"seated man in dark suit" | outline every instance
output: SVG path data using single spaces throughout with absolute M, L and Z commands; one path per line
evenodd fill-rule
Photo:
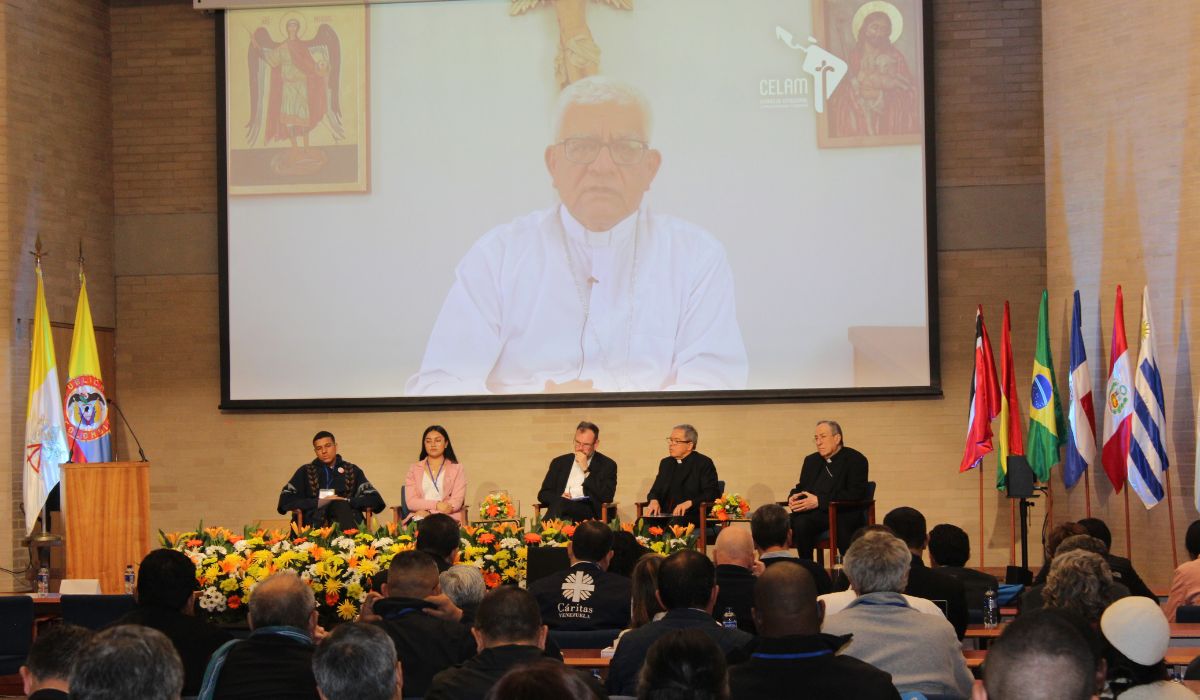
M 483 700 L 490 690 L 510 669 L 534 662 L 562 665 L 561 661 L 544 657 L 548 628 L 542 624 L 538 603 L 530 593 L 517 587 L 503 586 L 488 593 L 478 608 L 472 632 L 480 650 L 478 655 L 455 667 L 438 672 L 424 697 L 428 700 Z M 580 669 L 580 677 L 600 691 L 599 684 Z
M 24 692 L 30 700 L 68 700 L 69 682 L 73 665 L 91 641 L 94 633 L 87 628 L 68 624 L 57 624 L 37 635 L 30 648 L 25 662 L 19 669 Z
M 364 520 L 367 508 L 378 514 L 386 507 L 384 500 L 359 467 L 344 460 L 337 450 L 337 444 L 333 434 L 327 431 L 320 431 L 313 437 L 313 447 L 316 458 L 309 463 L 300 466 L 281 490 L 276 508 L 281 515 L 299 509 L 305 525 L 319 526 L 337 523 L 340 528 L 347 529 Z
M 751 659 L 730 669 L 729 676 L 731 696 L 734 700 L 767 698 L 834 699 L 896 700 L 900 697 L 888 673 L 856 658 L 838 653 L 849 639 L 821 633 L 822 609 L 818 604 L 814 582 L 805 569 L 795 563 L 781 563 L 770 568 L 761 575 L 755 590 L 753 614 L 760 634 Z
M 995 577 L 980 571 L 964 567 L 970 556 L 969 536 L 963 529 L 950 524 L 938 524 L 929 533 L 929 551 L 932 568 L 937 572 L 953 577 L 963 584 L 966 593 L 969 616 L 977 621 L 982 622 L 986 591 L 999 592 L 999 582 Z
M 715 567 L 707 557 L 693 550 L 681 550 L 668 557 L 659 568 L 657 598 L 666 610 L 665 617 L 624 634 L 611 661 L 607 685 L 610 695 L 636 695 L 638 676 L 648 651 L 654 642 L 671 630 L 697 628 L 712 638 L 731 661 L 741 660 L 754 637 L 742 631 L 726 629 L 713 620 L 712 612 L 718 592 L 715 582 Z
M 443 513 L 434 513 L 419 521 L 416 542 L 416 549 L 433 557 L 439 572 L 444 572 L 457 561 L 461 544 L 460 524 L 455 518 Z
M 317 628 L 317 605 L 312 589 L 292 571 L 283 571 L 272 575 L 256 585 L 250 598 L 248 620 L 252 632 L 249 638 L 228 642 L 213 654 L 205 674 L 199 696 L 203 700 L 249 700 L 270 697 L 287 697 L 299 700 L 319 700 L 312 669 L 313 635 Z
M 801 557 L 811 559 L 819 536 L 829 529 L 829 502 L 836 500 L 863 500 L 867 496 L 869 464 L 867 459 L 860 451 L 844 446 L 841 426 L 834 420 L 821 420 L 816 425 L 813 436 L 817 451 L 805 457 L 798 482 L 789 494 L 788 507 L 792 514 L 792 542 Z M 844 554 L 854 532 L 862 523 L 862 513 L 851 510 L 839 511 L 837 549 Z
M 548 506 L 546 518 L 564 518 L 576 522 L 601 518 L 601 505 L 613 501 L 617 480 L 617 464 L 610 458 L 596 451 L 599 441 L 599 427 L 593 423 L 585 421 L 578 425 L 575 433 L 573 453 L 560 456 L 551 461 L 549 468 L 538 494 L 538 500 Z
M 607 566 L 612 557 L 613 532 L 607 525 L 595 519 L 578 524 L 568 546 L 569 568 L 541 578 L 529 585 L 529 591 L 536 597 L 541 610 L 542 620 L 550 629 L 580 631 L 604 629 L 621 630 L 628 624 L 630 616 L 631 583 L 628 578 L 607 572 Z
M 826 570 L 810 559 L 802 559 L 795 556 L 791 550 L 791 539 L 790 514 L 786 508 L 774 503 L 762 505 L 755 510 L 751 518 L 751 532 L 756 550 L 762 563 L 767 567 L 782 561 L 791 561 L 797 563 L 807 570 L 814 580 L 818 593 L 822 595 L 833 591 L 833 585 Z
M 1132 595 L 1147 597 L 1157 602 L 1158 598 L 1139 576 L 1129 559 L 1111 554 L 1112 534 L 1105 522 L 1097 518 L 1084 518 L 1077 523 L 1084 527 L 1088 534 L 1104 543 L 1105 552 L 1102 556 L 1109 565 L 1115 582 L 1123 584 L 1129 590 Z
M 928 541 L 925 516 L 912 507 L 901 507 L 888 512 L 883 521 L 908 547 L 912 556 L 911 568 L 904 594 L 934 601 L 945 601 L 947 616 L 960 640 L 964 637 L 969 619 L 965 588 L 961 582 L 950 576 L 938 572 L 925 566 L 923 559 L 923 553 Z
M 459 623 L 461 612 L 441 593 L 438 569 L 433 557 L 421 551 L 412 550 L 398 553 L 389 566 L 387 583 L 383 587 L 383 598 L 373 601 L 369 611 L 364 610 L 363 617 L 373 619 L 392 639 L 402 668 L 404 693 L 409 696 L 423 696 L 427 691 L 433 676 L 442 670 L 473 657 L 476 651 L 476 645 L 467 628 Z M 457 614 L 446 615 L 447 609 Z
M 137 624 L 157 629 L 170 639 L 183 663 L 185 678 L 183 695 L 188 696 L 198 695 L 207 664 L 213 653 L 232 638 L 228 632 L 192 614 L 193 594 L 198 588 L 195 564 L 183 553 L 165 548 L 152 551 L 140 562 L 137 578 L 137 607 L 113 624 Z
M 698 524 L 700 503 L 704 501 L 715 501 L 722 495 L 715 465 L 710 458 L 696 451 L 699 435 L 692 425 L 684 424 L 674 427 L 667 440 L 669 456 L 660 461 L 656 477 L 647 496 L 648 505 L 644 511 L 646 517 L 673 516 L 673 521 L 680 524 Z
M 732 611 L 737 618 L 737 628 L 755 635 L 755 627 L 751 612 L 757 578 L 754 572 L 755 562 L 755 553 L 750 531 L 743 527 L 726 527 L 718 535 L 713 555 L 716 571 L 716 582 L 719 592 L 712 611 L 713 618 L 722 623 L 726 611 Z

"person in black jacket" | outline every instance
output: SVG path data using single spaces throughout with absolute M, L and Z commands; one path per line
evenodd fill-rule
M 756 634 L 755 625 L 751 614 L 757 577 L 755 573 L 755 552 L 750 532 L 745 528 L 727 527 L 718 535 L 713 554 L 716 571 L 715 580 L 719 590 L 711 615 L 719 622 L 723 622 L 726 610 L 732 611 L 736 617 L 737 627 L 750 634 Z
M 928 541 L 925 516 L 915 509 L 910 507 L 902 507 L 891 510 L 884 518 L 883 523 L 893 531 L 897 537 L 904 541 L 913 556 L 905 594 L 934 601 L 944 601 L 946 614 L 960 640 L 964 637 L 969 618 L 965 587 L 961 582 L 927 567 L 923 560 L 923 553 Z
M 300 466 L 281 490 L 277 506 L 278 513 L 283 514 L 296 510 L 301 511 L 305 525 L 322 526 L 336 522 L 342 529 L 351 528 L 364 519 L 366 508 L 380 514 L 386 503 L 358 466 L 345 461 L 337 451 L 337 445 L 333 434 L 327 431 L 320 431 L 313 437 L 313 447 L 316 457 L 312 462 Z
M 87 628 L 68 624 L 56 624 L 41 632 L 31 644 L 25 663 L 18 668 L 23 685 L 23 691 L 30 700 L 68 700 L 69 682 L 73 665 L 88 646 L 94 633 Z
M 583 421 L 576 428 L 573 453 L 560 456 L 552 460 L 538 494 L 538 501 L 548 506 L 546 518 L 563 518 L 578 522 L 601 517 L 602 504 L 612 502 L 615 494 L 617 479 L 617 463 L 610 458 L 596 451 L 599 441 L 599 427 L 594 423 Z
M 985 604 L 986 591 L 999 592 L 999 583 L 997 578 L 986 573 L 965 567 L 970 555 L 969 536 L 963 529 L 950 524 L 938 524 L 929 532 L 929 552 L 931 565 L 936 572 L 944 574 L 956 579 L 962 583 L 966 592 L 969 617 L 976 622 L 982 622 Z
M 819 537 L 829 529 L 829 502 L 835 500 L 861 500 L 866 498 L 869 468 L 867 459 L 860 451 L 844 446 L 842 429 L 836 421 L 822 420 L 815 425 L 814 436 L 817 451 L 805 457 L 798 482 L 789 494 L 788 508 L 791 512 L 792 543 L 801 557 L 811 559 Z M 843 555 L 853 533 L 862 523 L 862 513 L 852 509 L 839 510 L 837 548 Z
M 1158 598 L 1154 593 L 1144 582 L 1135 570 L 1129 559 L 1111 554 L 1112 534 L 1105 522 L 1097 518 L 1084 518 L 1077 523 L 1084 527 L 1089 535 L 1098 539 L 1104 544 L 1105 552 L 1102 556 L 1109 565 L 1115 582 L 1123 584 L 1133 595 L 1146 597 L 1158 602 Z
M 848 655 L 838 653 L 850 639 L 850 635 L 840 637 L 821 633 L 822 609 L 817 603 L 817 594 L 812 578 L 805 569 L 793 562 L 782 562 L 771 567 L 761 575 L 755 589 L 753 613 L 760 636 L 749 660 L 732 668 L 728 674 L 732 700 L 771 698 L 895 700 L 899 695 L 889 674 L 867 663 Z
M 832 592 L 834 587 L 829 575 L 825 569 L 809 558 L 798 558 L 791 552 L 791 542 L 790 515 L 787 509 L 775 503 L 768 503 L 756 509 L 751 518 L 751 534 L 761 562 L 767 567 L 783 561 L 790 561 L 798 564 L 807 570 L 814 580 L 819 595 Z
M 548 629 L 542 624 L 538 604 L 532 594 L 519 588 L 504 586 L 489 592 L 478 608 L 472 633 L 481 651 L 478 655 L 457 666 L 437 673 L 424 696 L 427 700 L 482 700 L 491 688 L 512 668 L 537 661 L 562 665 L 560 661 L 549 660 L 543 655 Z M 595 687 L 599 685 L 588 676 L 588 682 Z M 415 695 L 406 685 L 406 694 Z
M 628 578 L 607 572 L 607 566 L 612 556 L 613 531 L 606 524 L 590 519 L 578 525 L 568 546 L 568 553 L 571 563 L 569 568 L 541 578 L 529 586 L 529 591 L 535 596 L 541 610 L 542 620 L 550 629 L 579 631 L 606 629 L 619 630 L 628 624 L 630 616 L 631 582 Z
M 647 496 L 648 504 L 644 511 L 645 517 L 672 516 L 673 521 L 679 524 L 698 523 L 700 503 L 704 501 L 715 501 L 722 495 L 715 465 L 709 457 L 695 451 L 698 443 L 698 433 L 692 425 L 682 424 L 674 427 L 667 440 L 669 456 L 660 461 L 656 477 Z

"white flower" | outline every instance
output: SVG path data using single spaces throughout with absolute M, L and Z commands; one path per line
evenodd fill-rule
M 218 612 L 226 610 L 226 598 L 219 590 L 214 587 L 207 587 L 204 591 L 200 598 L 199 603 L 200 607 L 205 610 L 211 612 Z
M 307 551 L 311 549 L 314 545 L 311 541 L 306 541 L 295 546 L 295 549 L 302 551 Z
M 218 553 L 222 556 L 228 555 L 228 551 L 226 547 L 218 545 L 211 545 L 206 547 L 204 551 L 206 556 L 212 556 Z
M 236 552 L 243 552 L 248 546 L 248 540 L 243 539 L 238 541 L 239 542 L 234 543 L 234 548 Z
M 516 549 L 520 544 L 519 540 L 515 538 L 511 537 L 505 537 L 499 541 L 499 546 L 504 549 Z
M 377 539 L 370 545 L 377 549 L 381 549 L 385 547 L 391 546 L 394 542 L 393 538 L 387 537 Z
M 340 536 L 331 540 L 331 544 L 346 551 L 351 551 L 355 548 L 356 544 L 352 538 L 344 536 Z

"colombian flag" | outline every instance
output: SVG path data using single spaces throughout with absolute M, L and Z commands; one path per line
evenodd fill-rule
M 69 361 L 65 403 L 66 430 L 70 449 L 70 462 L 110 462 L 112 458 L 108 404 L 104 391 L 92 318 L 87 293 L 85 276 L 80 273 L 81 282 Z
M 27 533 L 31 532 L 49 493 L 60 481 L 61 465 L 68 457 L 67 446 L 63 431 L 63 409 L 58 393 L 58 377 L 54 350 L 44 292 L 40 264 L 36 270 L 37 281 L 26 423 L 23 478 L 23 500 Z
M 1044 289 L 1039 309 L 1038 334 L 1032 376 L 1030 400 L 1030 417 L 1026 456 L 1037 479 L 1042 482 L 1049 482 L 1051 467 L 1060 461 L 1060 448 L 1064 441 L 1063 430 L 1065 424 L 1054 371 L 1048 328 L 1048 293 Z

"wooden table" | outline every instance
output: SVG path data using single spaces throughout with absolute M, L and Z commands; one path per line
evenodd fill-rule
M 601 656 L 602 649 L 561 649 L 565 666 L 587 670 L 596 673 L 603 680 L 607 679 L 611 658 Z

